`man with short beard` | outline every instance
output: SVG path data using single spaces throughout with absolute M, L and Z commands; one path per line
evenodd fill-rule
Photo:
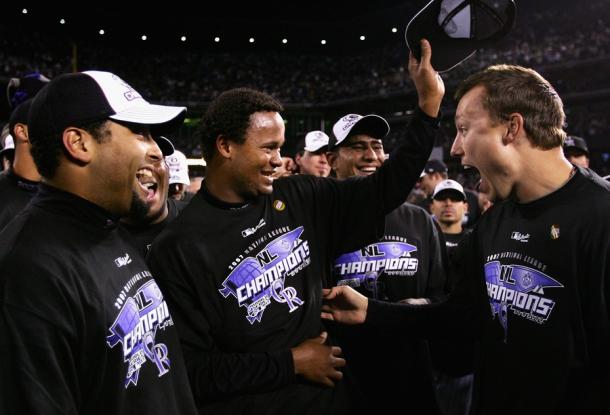
M 164 228 L 168 224 L 177 217 L 180 212 L 188 203 L 168 197 L 169 175 L 169 168 L 164 160 L 158 160 L 144 166 L 137 172 L 138 183 L 133 186 L 144 186 L 148 192 L 143 198 L 139 196 L 139 192 L 135 189 L 130 212 L 128 216 L 121 218 L 121 224 L 131 234 L 133 242 L 142 255 L 146 256 L 153 240 Z M 165 137 L 158 138 L 166 140 L 173 149 L 171 142 Z

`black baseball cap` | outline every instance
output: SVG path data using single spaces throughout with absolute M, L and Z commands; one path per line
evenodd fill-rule
M 453 68 L 474 54 L 477 49 L 489 46 L 503 37 L 511 30 L 515 22 L 516 8 L 514 0 L 432 0 L 410 20 L 406 28 L 405 37 L 408 47 L 413 53 L 417 59 L 421 58 L 420 39 L 425 38 L 431 43 L 432 53 L 431 64 L 439 72 L 444 72 Z
M 11 78 L 7 85 L 7 96 L 10 107 L 14 109 L 19 105 L 29 99 L 33 98 L 46 84 L 50 82 L 50 79 L 38 72 L 32 72 L 20 77 Z
M 424 169 L 420 175 L 420 178 L 426 175 L 426 174 L 430 174 L 436 172 L 443 173 L 447 173 L 448 169 L 445 163 L 440 160 L 436 159 L 431 159 L 426 162 Z
M 66 128 L 72 126 L 81 126 L 106 119 L 149 126 L 153 137 L 164 155 L 172 154 L 174 149 L 170 141 L 160 135 L 166 132 L 170 132 L 181 125 L 186 113 L 186 107 L 181 107 L 150 104 L 134 89 L 119 77 L 109 72 L 95 71 L 84 72 L 61 75 L 55 78 L 40 91 L 33 100 L 29 113 L 28 124 L 30 139 L 35 141 L 37 137 L 44 137 L 61 132 Z
M 589 151 L 586 142 L 583 138 L 576 136 L 567 136 L 563 144 L 564 153 L 570 152 L 575 153 L 583 153 L 589 156 Z
M 23 124 L 28 125 L 28 116 L 32 101 L 32 99 L 28 99 L 17 106 L 13 111 L 10 116 L 9 121 L 9 133 L 14 135 L 14 128 L 16 124 Z

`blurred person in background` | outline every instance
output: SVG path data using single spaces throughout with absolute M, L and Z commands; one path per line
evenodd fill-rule
M 165 162 L 169 170 L 169 184 L 168 193 L 170 198 L 179 201 L 188 201 L 193 196 L 187 190 L 190 183 L 188 163 L 186 156 L 180 150 L 175 150 L 173 153 L 165 158 Z
M 589 168 L 590 160 L 590 155 L 588 147 L 586 142 L 583 138 L 569 134 L 566 138 L 563 144 L 563 149 L 565 157 L 572 163 L 585 168 Z
M 28 130 L 28 115 L 32 100 L 30 99 L 16 106 L 10 118 L 9 126 L 10 140 L 14 141 L 14 153 L 12 165 L 5 174 L 0 175 L 0 230 L 15 217 L 18 213 L 22 211 L 36 193 L 38 189 L 41 178 L 32 156 Z
M 321 131 L 312 131 L 307 133 L 303 139 L 301 139 L 297 145 L 297 151 L 295 157 L 295 161 L 297 168 L 299 174 L 306 174 L 323 177 L 327 177 L 330 173 L 331 169 L 326 156 L 326 152 L 328 148 L 329 139 L 328 135 Z

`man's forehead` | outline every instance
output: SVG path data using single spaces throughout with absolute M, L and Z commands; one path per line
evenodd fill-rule
M 274 123 L 278 121 L 283 124 L 283 120 L 279 113 L 271 111 L 267 112 L 256 112 L 250 115 L 250 126 L 254 128 L 264 128 L 273 126 Z
M 363 142 L 373 142 L 382 143 L 382 139 L 375 138 L 365 134 L 356 134 L 348 137 L 346 144 L 351 144 Z

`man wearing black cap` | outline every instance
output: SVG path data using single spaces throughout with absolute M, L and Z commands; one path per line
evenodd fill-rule
M 333 261 L 332 285 L 349 285 L 368 297 L 391 301 L 428 302 L 433 298 L 442 296 L 445 283 L 444 248 L 439 238 L 439 231 L 432 218 L 423 208 L 404 203 L 386 216 L 384 234 L 378 241 L 341 255 Z M 349 366 L 355 375 L 358 385 L 362 390 L 367 412 L 378 413 L 390 413 L 407 402 L 409 409 L 415 413 L 440 414 L 435 395 L 432 366 L 427 342 L 415 339 L 400 330 L 378 330 L 370 328 L 336 326 L 332 330 L 337 336 Z M 333 170 L 339 180 L 372 175 L 381 167 L 386 157 L 382 140 L 391 131 L 385 119 L 376 115 L 348 114 L 336 122 L 333 128 L 334 139 L 328 155 Z M 387 370 L 396 371 L 400 376 L 387 376 Z M 363 222 L 370 218 L 362 218 Z
M 340 349 L 327 341 L 327 334 L 320 320 L 322 282 L 328 282 L 331 261 L 340 254 L 374 241 L 383 228 L 384 216 L 404 201 L 431 152 L 445 85 L 430 65 L 430 48 L 426 42 L 421 62 L 410 58 L 409 71 L 418 92 L 420 108 L 401 142 L 385 164 L 374 174 L 358 180 L 338 180 L 307 175 L 294 175 L 274 181 L 273 174 L 281 164 L 280 149 L 284 141 L 285 126 L 280 113 L 282 106 L 267 94 L 243 88 L 226 91 L 209 105 L 199 131 L 207 166 L 207 174 L 200 191 L 175 221 L 170 224 L 152 244 L 148 262 L 166 292 L 179 327 L 193 391 L 202 412 L 225 414 L 347 413 L 355 409 L 341 370 L 345 364 Z
M 430 213 L 433 213 L 431 209 L 432 199 L 436 186 L 443 181 L 448 179 L 448 169 L 446 165 L 442 160 L 432 159 L 427 162 L 425 167 L 420 176 L 419 187 L 426 193 L 427 198 L 417 204 L 425 209 Z M 464 217 L 464 225 L 468 227 L 473 227 L 480 214 L 480 210 L 477 203 L 478 197 L 476 193 L 470 190 L 464 190 L 466 197 L 468 209 Z
M 582 138 L 577 136 L 567 136 L 563 144 L 563 148 L 564 154 L 569 161 L 574 164 L 585 168 L 589 168 L 590 156 L 588 148 L 586 141 Z
M 438 222 L 445 237 L 447 248 L 451 258 L 451 254 L 458 245 L 461 240 L 468 233 L 463 226 L 463 218 L 466 213 L 468 208 L 468 204 L 464 190 L 461 184 L 451 179 L 447 179 L 440 182 L 435 188 L 432 198 L 431 210 L 434 217 Z
M 375 302 L 346 287 L 337 287 L 325 296 L 328 302 L 324 316 L 340 321 L 396 327 L 429 337 L 464 337 L 477 339 L 479 344 L 475 368 L 474 412 L 478 414 L 606 414 L 610 412 L 610 310 L 608 301 L 610 294 L 610 184 L 590 170 L 569 163 L 562 151 L 565 116 L 561 99 L 553 87 L 535 70 L 511 65 L 494 65 L 472 75 L 460 84 L 456 93 L 457 106 L 455 121 L 457 131 L 451 154 L 461 158 L 461 164 L 476 167 L 499 200 L 482 217 L 470 235 L 459 245 L 459 265 L 460 277 L 455 292 L 445 303 L 415 307 Z
M 419 188 L 426 193 L 427 197 L 425 201 L 425 206 L 421 205 L 427 210 L 430 211 L 430 205 L 432 196 L 437 185 L 444 180 L 448 179 L 448 170 L 446 165 L 443 161 L 435 159 L 430 159 L 426 164 L 420 176 Z
M 0 373 L 1 413 L 158 414 L 195 414 L 177 334 L 163 295 L 138 252 L 127 242 L 124 230 L 117 226 L 119 217 L 129 214 L 139 198 L 145 199 L 149 192 L 139 173 L 171 150 L 170 142 L 155 138 L 157 133 L 178 126 L 184 118 L 185 108 L 151 105 L 119 77 L 107 72 L 91 71 L 58 76 L 39 92 L 31 104 L 28 123 L 33 158 L 44 181 L 37 195 L 19 217 L 13 220 L 0 234 Z
M 143 199 L 138 198 L 134 200 L 134 205 L 128 216 L 121 218 L 121 224 L 131 234 L 133 242 L 144 258 L 147 255 L 151 244 L 155 237 L 172 221 L 176 218 L 182 209 L 186 206 L 187 202 L 170 197 L 168 190 L 170 183 L 171 170 L 173 166 L 170 162 L 170 158 L 177 155 L 175 151 L 163 159 L 151 162 L 137 171 L 138 182 L 134 183 L 134 191 L 138 193 L 138 187 L 143 186 L 147 189 L 147 193 Z
M 17 106 L 10 117 L 9 126 L 9 132 L 14 143 L 14 156 L 12 166 L 9 171 L 0 176 L 0 231 L 4 228 L 27 204 L 36 193 L 38 189 L 38 185 L 40 181 L 40 176 L 31 154 L 31 146 L 28 135 L 28 115 L 31 103 L 31 98 Z
M 454 341 L 431 342 L 434 363 L 436 370 L 436 381 L 438 400 L 444 414 L 466 415 L 470 413 L 473 377 L 473 358 L 474 346 L 472 342 Z M 463 219 L 468 209 L 465 192 L 461 184 L 451 179 L 447 179 L 440 182 L 435 188 L 432 197 L 431 210 L 434 217 L 440 227 L 444 237 L 449 264 L 454 266 L 456 261 L 455 256 L 459 243 L 471 232 L 463 226 Z M 446 292 L 454 291 L 457 282 L 454 273 L 448 273 Z

